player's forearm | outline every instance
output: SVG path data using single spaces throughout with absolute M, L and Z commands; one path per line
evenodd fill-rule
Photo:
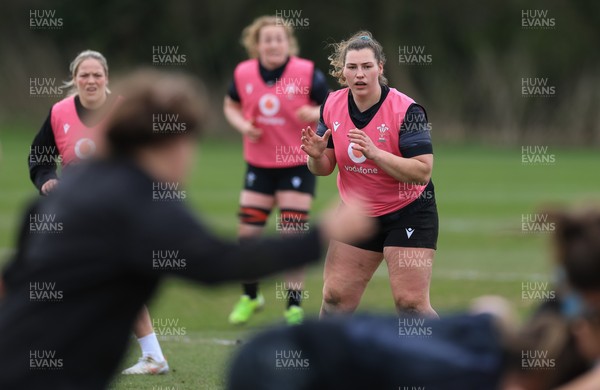
M 334 166 L 332 162 L 325 153 L 318 158 L 314 158 L 309 156 L 308 161 L 308 167 L 311 172 L 312 173 L 317 176 L 325 176 L 329 175 L 333 172 Z
M 311 106 L 310 108 L 308 121 L 311 122 L 316 122 L 319 120 L 320 116 L 320 106 Z
M 50 116 L 49 114 L 46 120 L 35 137 L 30 148 L 28 162 L 30 179 L 40 192 L 42 187 L 49 179 L 57 179 L 57 161 L 59 161 L 59 154 L 51 124 Z
M 389 175 L 402 182 L 426 184 L 431 179 L 431 167 L 423 162 L 416 159 L 400 157 L 385 151 L 381 150 L 373 157 L 373 162 L 386 172 Z
M 316 262 L 320 257 L 323 244 L 319 228 L 312 228 L 307 234 L 297 235 L 284 238 L 261 238 L 246 241 L 240 244 L 218 243 L 212 242 L 211 247 L 214 252 L 210 255 L 205 252 L 188 262 L 188 269 L 176 272 L 185 275 L 209 284 L 249 280 L 256 280 L 275 273 L 298 268 L 309 263 Z
M 248 126 L 249 121 L 244 117 L 242 112 L 241 107 L 237 106 L 230 102 L 226 101 L 224 105 L 224 109 L 223 109 L 225 117 L 229 124 L 233 127 L 239 132 L 243 134 L 245 130 Z

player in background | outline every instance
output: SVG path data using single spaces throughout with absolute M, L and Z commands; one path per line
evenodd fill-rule
M 29 161 L 30 178 L 42 195 L 48 195 L 59 182 L 57 167 L 59 163 L 62 169 L 69 169 L 70 164 L 88 159 L 98 152 L 100 146 L 98 133 L 107 114 L 113 106 L 116 99 L 110 95 L 108 87 L 108 66 L 105 57 L 97 51 L 87 50 L 78 54 L 70 65 L 71 80 L 65 83 L 64 88 L 68 88 L 68 96 L 52 106 L 51 110 L 40 130 L 35 137 L 30 148 Z
M 393 298 L 399 315 L 438 316 L 430 304 L 429 287 L 438 234 L 438 216 L 431 175 L 433 164 L 433 151 L 425 109 L 409 97 L 393 88 L 388 87 L 384 72 L 385 56 L 381 45 L 365 30 L 333 46 L 335 50 L 331 56 L 332 74 L 344 88 L 330 93 L 322 107 L 317 133 L 310 127 L 302 130 L 302 148 L 309 155 L 308 168 L 316 175 L 331 175 L 337 163 L 339 173 L 337 183 L 342 202 L 341 208 L 357 199 L 366 204 L 368 215 L 376 219 L 380 230 L 374 238 L 364 242 L 330 242 L 324 270 L 323 299 L 320 316 L 337 313 L 351 313 L 357 308 L 365 288 L 384 257 L 386 259 Z
M 48 116 L 30 147 L 29 162 L 30 178 L 42 195 L 48 195 L 59 183 L 56 165 L 60 164 L 62 169 L 68 170 L 79 162 L 86 160 L 101 152 L 104 147 L 101 132 L 106 118 L 119 98 L 111 96 L 108 86 L 108 65 L 104 56 L 97 51 L 87 50 L 79 53 L 70 65 L 71 80 L 64 84 L 69 90 L 66 98 L 53 105 Z M 142 357 L 136 365 L 123 372 L 125 374 L 146 374 L 167 373 L 169 368 L 153 329 L 148 309 L 144 306 L 134 327 L 134 331 L 142 352 Z
M 297 233 L 308 228 L 309 211 L 315 191 L 315 179 L 306 166 L 306 157 L 299 145 L 300 129 L 316 122 L 319 116 L 319 105 L 323 103 L 328 91 L 324 74 L 314 67 L 313 62 L 296 56 L 298 51 L 297 43 L 292 27 L 285 20 L 272 16 L 260 16 L 242 32 L 242 42 L 247 51 L 249 59 L 238 64 L 234 72 L 233 81 L 224 102 L 224 114 L 230 124 L 243 135 L 244 157 L 247 164 L 243 188 L 240 198 L 240 221 L 238 234 L 240 241 L 261 235 L 273 208 L 278 206 L 277 227 L 283 233 Z M 247 322 L 255 311 L 264 306 L 264 296 L 258 292 L 258 281 L 247 281 L 243 286 L 243 294 L 228 317 L 231 324 L 242 324 Z M 285 275 L 288 301 L 284 316 L 288 324 L 301 324 L 304 314 L 301 304 L 304 273 L 301 269 Z

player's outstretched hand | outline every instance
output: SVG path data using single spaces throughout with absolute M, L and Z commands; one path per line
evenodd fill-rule
M 321 157 L 325 151 L 327 147 L 328 140 L 331 135 L 331 130 L 329 129 L 321 136 L 320 136 L 308 126 L 306 129 L 302 129 L 301 134 L 301 139 L 302 143 L 301 147 L 304 152 L 312 158 L 317 159 Z

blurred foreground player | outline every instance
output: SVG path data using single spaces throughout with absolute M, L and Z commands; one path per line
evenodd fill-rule
M 298 327 L 273 329 L 259 335 L 243 347 L 233 362 L 229 375 L 228 390 L 257 389 L 315 390 L 402 389 L 453 390 L 549 390 L 568 382 L 583 372 L 585 364 L 569 334 L 567 322 L 556 312 L 545 310 L 535 314 L 519 332 L 510 327 L 507 319 L 499 317 L 487 299 L 485 311 L 477 315 L 454 315 L 436 319 L 409 317 L 358 316 L 346 318 L 340 317 L 327 317 L 318 322 L 310 321 Z M 523 350 L 546 351 L 548 359 L 556 364 L 550 368 L 526 367 L 522 356 Z
M 194 87 L 196 81 L 184 76 L 165 75 L 155 71 L 140 71 L 122 85 L 129 98 L 117 108 L 107 124 L 106 133 L 110 157 L 92 161 L 64 176 L 60 185 L 48 196 L 37 201 L 26 214 L 19 238 L 16 256 L 4 273 L 5 293 L 0 305 L 0 389 L 105 389 L 125 352 L 130 330 L 143 304 L 152 296 L 162 277 L 171 274 L 205 283 L 247 280 L 309 263 L 319 258 L 322 240 L 331 236 L 360 235 L 369 230 L 368 221 L 357 216 L 356 212 L 341 214 L 303 236 L 286 239 L 266 239 L 237 245 L 223 241 L 211 235 L 181 202 L 156 200 L 163 183 L 181 183 L 193 162 L 202 118 L 199 112 L 203 107 Z M 154 252 L 176 249 L 184 262 L 155 262 Z M 156 116 L 175 116 L 186 126 L 153 127 Z
M 568 384 L 558 390 L 591 390 L 600 389 L 600 239 L 600 208 L 589 208 L 572 212 L 562 211 L 553 213 L 553 218 L 556 224 L 555 244 L 558 264 L 564 269 L 566 281 L 573 291 L 571 298 L 564 308 L 565 313 L 573 318 L 571 327 L 579 348 L 593 368 Z

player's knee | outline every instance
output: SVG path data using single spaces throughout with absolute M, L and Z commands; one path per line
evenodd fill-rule
M 428 313 L 431 308 L 428 299 L 425 297 L 417 295 L 408 295 L 410 296 L 396 297 L 395 300 L 395 305 L 397 310 L 400 315 L 417 316 Z
M 258 226 L 265 226 L 269 216 L 271 210 L 262 208 L 250 206 L 242 206 L 238 215 L 240 220 L 240 223 L 249 225 Z
M 360 297 L 352 294 L 344 293 L 338 289 L 325 286 L 323 290 L 323 306 L 326 311 L 331 312 L 350 312 L 354 311 L 360 301 Z

